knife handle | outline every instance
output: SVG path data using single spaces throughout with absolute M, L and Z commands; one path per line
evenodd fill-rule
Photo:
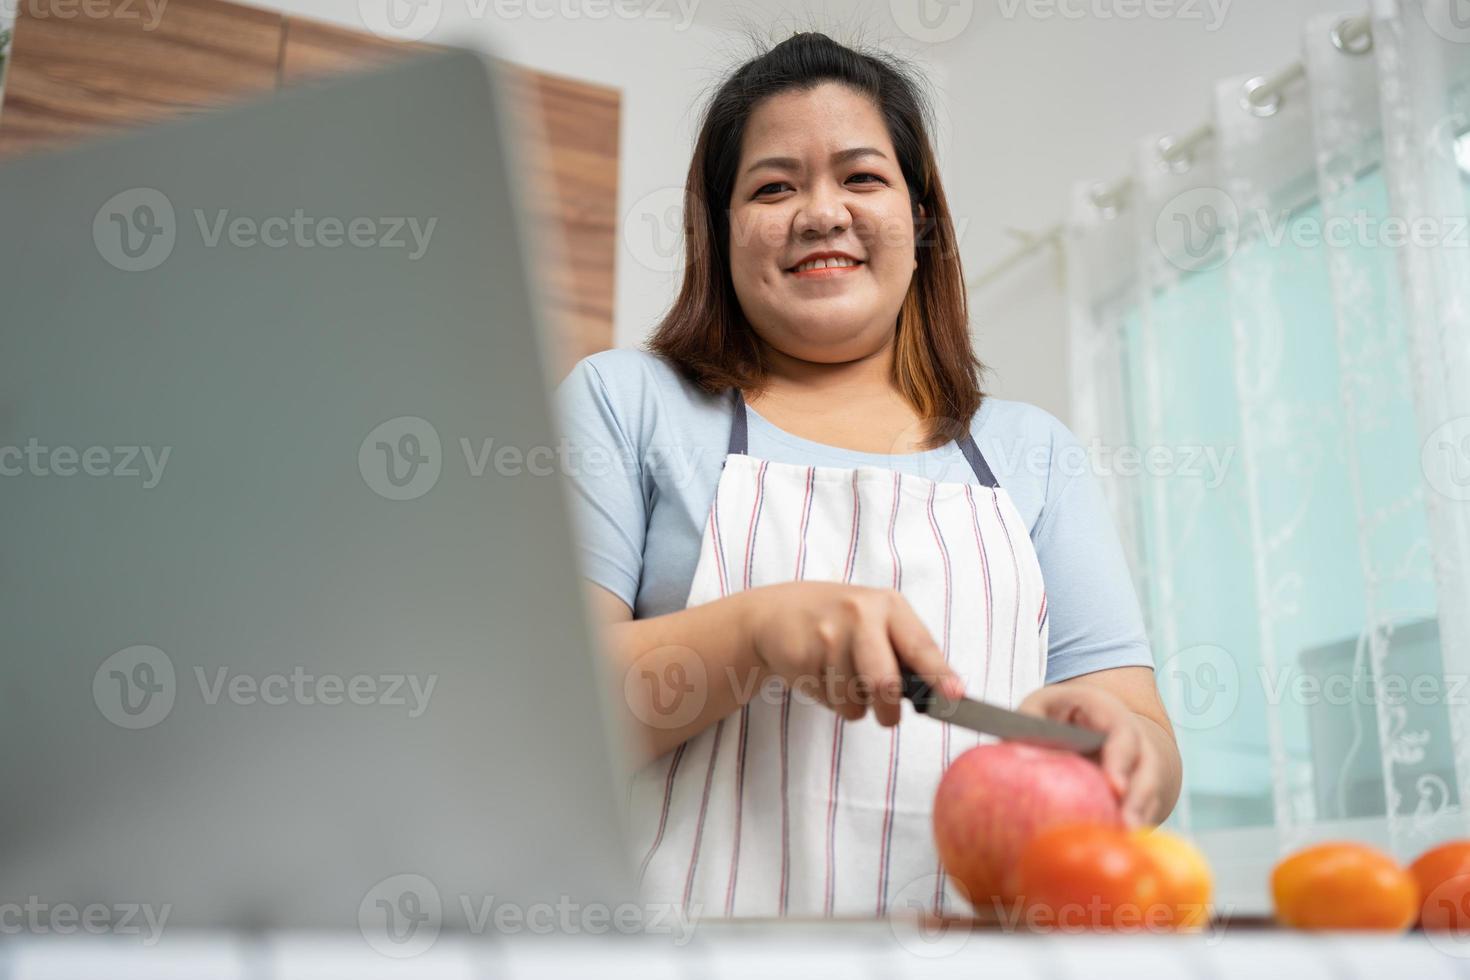
M 933 706 L 934 698 L 933 688 L 918 675 L 905 667 L 901 667 L 902 694 L 911 701 L 918 712 L 927 714 Z

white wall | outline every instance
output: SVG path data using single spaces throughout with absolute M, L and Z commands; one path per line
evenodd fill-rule
M 1016 244 L 1006 227 L 1039 232 L 1063 217 L 1073 181 L 1084 178 L 1112 179 L 1127 172 L 1138 137 L 1149 132 L 1185 132 L 1206 118 L 1214 78 L 1249 71 L 1271 72 L 1297 58 L 1301 26 L 1312 16 L 1337 10 L 1358 12 L 1365 0 L 417 0 L 434 18 L 430 42 L 492 45 L 497 54 L 534 68 L 611 85 L 623 91 L 618 214 L 623 224 L 616 276 L 616 343 L 638 344 L 666 308 L 677 286 L 676 211 L 700 105 L 724 72 L 749 53 L 750 37 L 778 39 L 797 29 L 821 29 L 839 39 L 877 42 L 919 63 L 934 89 L 940 163 L 958 229 L 967 273 L 977 274 Z M 1049 256 L 1043 255 L 971 299 L 980 356 L 993 368 L 989 389 L 1002 397 L 1031 401 L 1067 420 L 1065 310 Z M 383 0 L 254 0 L 264 5 L 358 29 L 382 25 Z M 1168 15 L 1124 17 L 1132 9 Z M 656 239 L 650 221 L 664 226 Z

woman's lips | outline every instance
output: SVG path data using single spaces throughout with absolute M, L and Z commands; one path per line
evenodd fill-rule
M 866 264 L 861 262 L 848 266 L 835 266 L 799 271 L 787 271 L 796 278 L 811 280 L 831 279 L 859 271 Z

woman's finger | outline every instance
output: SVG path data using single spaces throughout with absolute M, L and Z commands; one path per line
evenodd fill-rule
M 1102 766 L 1120 799 L 1125 797 L 1134 771 L 1141 757 L 1141 740 L 1137 731 L 1131 726 L 1121 726 L 1110 731 L 1101 751 Z
M 1085 690 L 1066 691 L 1066 696 L 1059 699 L 1058 710 L 1059 720 L 1106 732 L 1122 726 L 1130 714 L 1123 705 L 1110 698 Z
M 868 703 L 872 705 L 875 716 L 881 725 L 890 726 L 897 724 L 901 716 L 899 701 L 901 686 L 896 657 L 880 624 L 859 625 L 855 632 L 853 646 L 854 665 L 859 677 L 863 679 Z
M 1125 817 L 1131 825 L 1137 826 L 1148 822 L 1152 815 L 1153 801 L 1159 790 L 1159 780 L 1152 747 L 1140 738 L 1137 762 L 1132 771 L 1123 805 Z
M 897 596 L 889 614 L 888 625 L 889 639 L 900 663 L 951 698 L 964 696 L 964 684 L 948 663 L 944 654 L 911 606 L 901 596 Z
M 836 648 L 830 655 L 824 670 L 824 692 L 829 706 L 846 720 L 856 721 L 866 713 L 866 708 L 855 695 L 854 676 L 855 672 L 854 663 L 853 637 L 851 632 L 847 632 L 842 637 Z

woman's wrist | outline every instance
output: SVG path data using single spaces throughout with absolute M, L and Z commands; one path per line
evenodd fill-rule
M 727 597 L 732 624 L 732 634 L 737 637 L 734 670 L 738 700 L 743 706 L 771 676 L 771 672 L 760 652 L 757 639 L 768 605 L 761 594 L 764 587 L 737 592 Z

